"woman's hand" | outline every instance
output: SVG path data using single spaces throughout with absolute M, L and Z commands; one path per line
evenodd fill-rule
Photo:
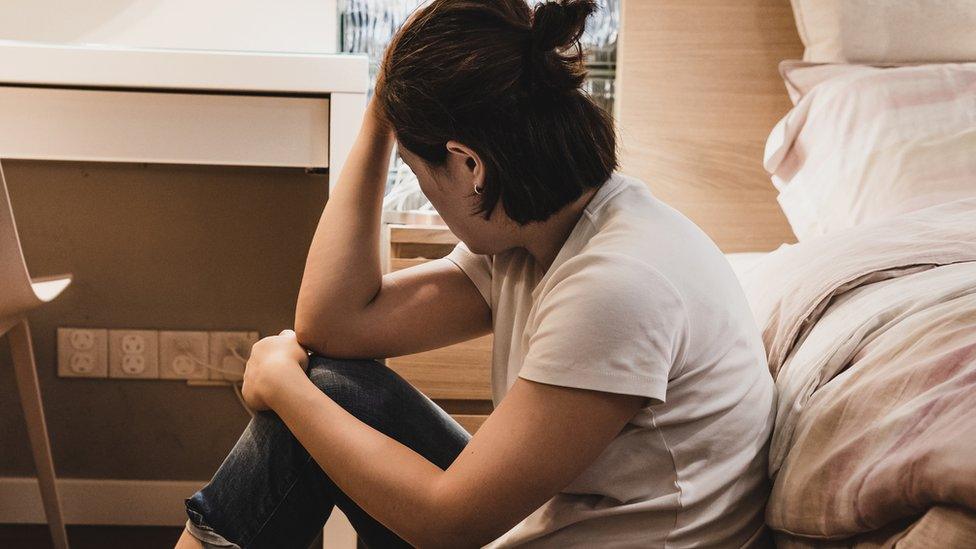
M 295 332 L 291 330 L 284 330 L 279 335 L 263 338 L 252 346 L 251 353 L 246 365 L 242 390 L 244 401 L 251 410 L 258 411 L 273 409 L 274 399 L 282 393 L 282 389 L 310 382 L 306 374 L 308 363 L 308 355 L 304 348 L 298 343 Z

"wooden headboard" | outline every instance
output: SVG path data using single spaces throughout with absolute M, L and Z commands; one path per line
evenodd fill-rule
M 702 227 L 725 252 L 764 251 L 795 239 L 776 201 L 776 192 L 761 164 L 765 141 L 771 129 L 791 106 L 778 71 L 779 60 L 802 58 L 802 49 L 788 0 L 623 0 L 621 32 L 618 55 L 618 87 L 617 112 L 621 136 L 622 172 L 644 179 L 656 196 L 674 206 Z

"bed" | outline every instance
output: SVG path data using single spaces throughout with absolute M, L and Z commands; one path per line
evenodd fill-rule
M 766 520 L 779 547 L 976 547 L 976 278 L 976 11 L 976 1 L 880 2 L 873 0 L 633 0 L 624 3 L 618 112 L 624 146 L 623 170 L 646 180 L 655 194 L 679 208 L 706 230 L 725 252 L 743 284 L 762 334 L 779 395 L 775 433 L 770 443 L 769 470 L 773 485 Z

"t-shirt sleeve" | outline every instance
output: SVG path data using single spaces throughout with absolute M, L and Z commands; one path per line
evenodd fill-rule
M 554 385 L 647 397 L 653 401 L 664 402 L 670 373 L 680 360 L 689 329 L 686 308 L 676 288 L 654 268 L 629 258 L 591 258 L 577 257 L 562 265 L 543 289 L 524 361 L 518 376 L 528 380 Z
M 456 264 L 472 281 L 490 308 L 491 300 L 492 256 L 477 254 L 471 251 L 464 242 L 459 242 L 451 252 L 444 258 Z

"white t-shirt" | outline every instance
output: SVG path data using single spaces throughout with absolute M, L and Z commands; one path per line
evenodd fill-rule
M 763 512 L 769 489 L 766 473 L 767 447 L 774 416 L 774 385 L 767 369 L 762 341 L 740 286 L 724 255 L 694 223 L 654 197 L 642 181 L 615 174 L 594 195 L 549 269 L 543 274 L 530 254 L 520 248 L 491 256 L 472 253 L 462 242 L 444 259 L 456 263 L 471 279 L 492 309 L 494 336 L 492 378 L 493 400 L 497 406 L 517 377 L 541 383 L 647 397 L 647 403 L 596 460 L 572 483 L 488 547 L 495 548 L 527 544 L 533 547 L 736 547 L 754 543 L 764 532 Z

